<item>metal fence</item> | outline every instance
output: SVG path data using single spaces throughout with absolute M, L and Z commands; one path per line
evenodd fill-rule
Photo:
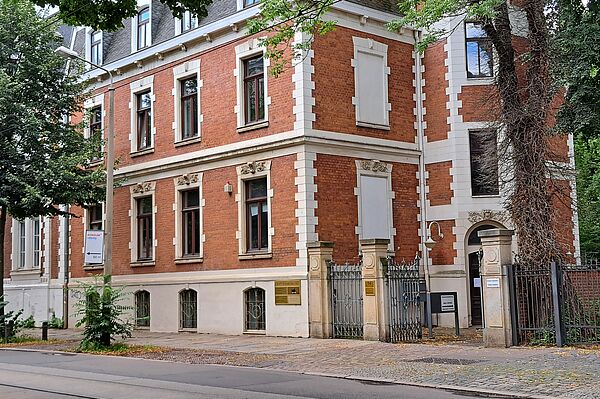
M 571 264 L 554 264 L 537 266 L 517 264 L 510 268 L 511 299 L 513 327 L 513 340 L 515 344 L 556 344 L 560 346 L 567 344 L 594 343 L 600 342 L 600 264 L 594 263 Z
M 363 304 L 362 281 L 362 263 L 352 264 L 347 263 L 343 264 L 337 264 L 331 261 L 328 265 L 328 278 L 330 282 L 330 301 L 332 320 L 332 338 L 338 338 L 363 339 Z
M 384 273 L 385 291 L 389 325 L 389 334 L 388 341 L 393 342 L 412 342 L 420 340 L 422 336 L 421 311 L 421 303 L 419 281 L 420 281 L 419 268 L 419 259 L 417 258 L 409 262 L 403 260 L 397 264 L 392 258 L 388 258 L 383 271 Z

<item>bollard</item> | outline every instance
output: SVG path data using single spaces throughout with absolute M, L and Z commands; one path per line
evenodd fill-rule
M 45 321 L 43 322 L 42 323 L 42 340 L 47 341 L 48 339 L 48 323 L 49 322 Z

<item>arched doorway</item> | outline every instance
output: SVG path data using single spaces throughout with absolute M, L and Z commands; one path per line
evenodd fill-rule
M 503 227 L 493 222 L 486 221 L 473 226 L 469 231 L 466 237 L 465 250 L 466 258 L 468 269 L 468 289 L 470 301 L 471 326 L 482 326 L 482 303 L 481 288 L 480 265 L 480 258 L 481 240 L 477 234 L 481 231 L 491 229 L 501 228 Z

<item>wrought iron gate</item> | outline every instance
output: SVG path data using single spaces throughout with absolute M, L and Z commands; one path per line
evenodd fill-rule
M 337 264 L 331 261 L 328 265 L 328 277 L 330 284 L 330 301 L 332 320 L 332 338 L 338 338 L 363 339 L 363 305 L 362 282 L 362 263 L 352 264 Z
M 420 278 L 419 271 L 419 257 L 409 262 L 402 261 L 397 264 L 392 258 L 388 258 L 387 264 L 384 268 L 384 276 L 386 300 L 389 324 L 389 334 L 388 341 L 392 342 L 411 341 L 416 341 L 422 339 L 421 308 L 421 303 L 419 282 Z

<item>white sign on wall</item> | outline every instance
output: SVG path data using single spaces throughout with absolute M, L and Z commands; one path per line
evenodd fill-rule
M 451 312 L 455 311 L 454 295 L 442 295 L 440 296 L 441 302 L 441 308 L 442 312 Z
M 486 280 L 486 287 L 489 288 L 499 288 L 500 286 L 500 279 L 498 278 L 490 278 Z
M 85 236 L 84 259 L 85 264 L 103 264 L 104 232 L 100 230 L 87 230 Z

